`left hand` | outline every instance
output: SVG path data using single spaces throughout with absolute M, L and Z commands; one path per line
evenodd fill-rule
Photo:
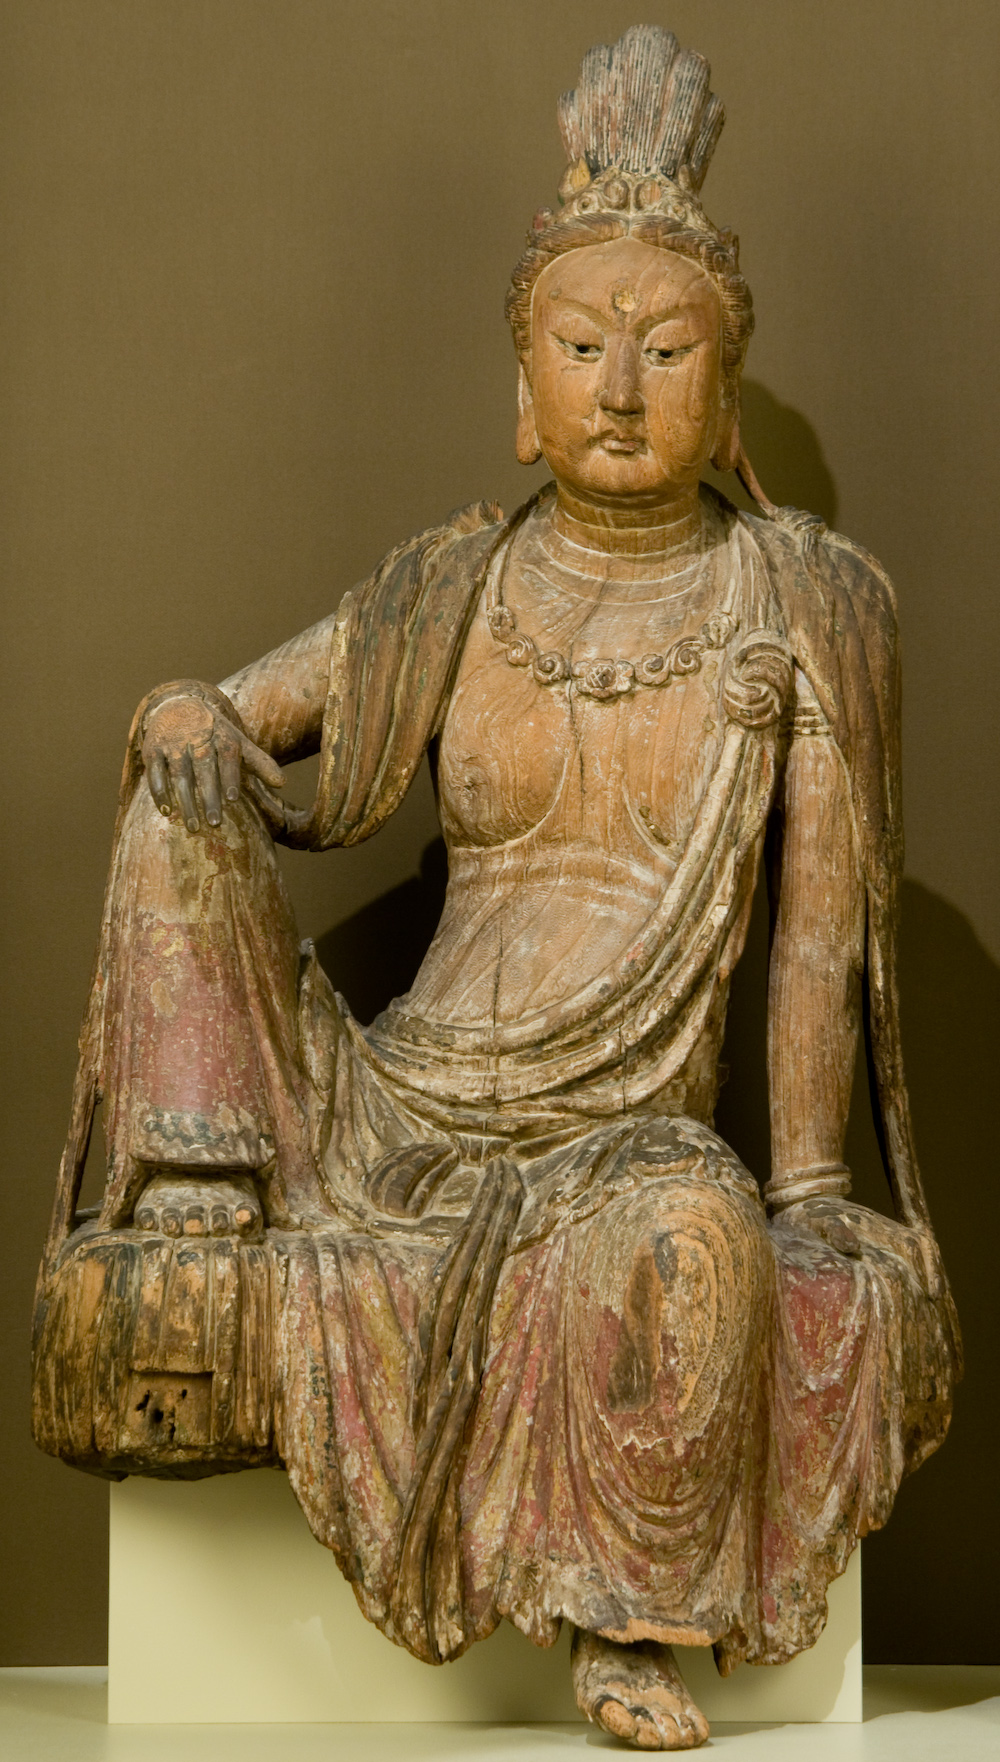
M 847 1200 L 838 1197 L 814 1196 L 797 1202 L 781 1210 L 774 1221 L 796 1230 L 809 1230 L 838 1252 L 850 1258 L 861 1258 L 862 1242 L 850 1215 L 854 1209 Z

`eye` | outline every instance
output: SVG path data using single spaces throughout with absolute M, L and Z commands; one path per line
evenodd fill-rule
M 666 365 L 679 360 L 689 353 L 697 345 L 691 343 L 675 345 L 648 345 L 644 352 L 647 359 L 655 366 Z
M 563 337 L 556 339 L 571 358 L 580 361 L 593 361 L 599 359 L 603 351 L 602 345 L 594 342 Z

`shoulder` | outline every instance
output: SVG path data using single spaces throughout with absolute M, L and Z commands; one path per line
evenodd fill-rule
M 443 551 L 459 554 L 475 554 L 494 539 L 505 524 L 503 512 L 495 502 L 482 500 L 453 509 L 443 521 L 412 537 L 400 549 L 406 553 L 438 554 Z
M 502 510 L 493 501 L 478 501 L 453 510 L 439 528 L 433 529 L 436 536 L 435 555 L 442 563 L 447 559 L 450 573 L 460 576 L 479 569 L 483 559 L 488 556 L 507 525 Z
M 732 512 L 747 542 L 753 545 L 767 568 L 793 655 L 818 695 L 825 714 L 844 741 L 851 726 L 850 744 L 856 749 L 877 735 L 886 751 L 895 743 L 899 698 L 899 653 L 896 602 L 892 585 L 883 567 L 865 548 L 830 530 L 820 518 L 796 509 L 782 508 L 769 517 Z
M 390 624 L 414 615 L 420 607 L 439 592 L 452 593 L 471 583 L 502 529 L 503 515 L 495 503 L 480 501 L 456 509 L 440 522 L 408 537 L 385 554 L 370 575 L 342 597 L 337 621 L 344 626 L 360 619 Z
M 370 579 L 375 580 L 400 570 L 412 569 L 415 564 L 424 566 L 445 552 L 473 552 L 481 548 L 488 535 L 495 534 L 503 521 L 503 513 L 494 502 L 478 501 L 454 510 L 442 521 L 412 535 L 394 547 L 382 558 Z
M 820 519 L 795 509 L 779 509 L 768 518 L 732 511 L 746 545 L 752 545 L 768 571 L 792 653 L 831 731 L 847 766 L 864 869 L 876 891 L 883 890 L 901 862 L 899 782 L 899 672 L 895 596 L 885 571 L 864 548 L 829 530 Z
M 780 508 L 772 518 L 740 513 L 739 522 L 750 533 L 766 559 L 780 597 L 792 613 L 804 598 L 821 601 L 833 614 L 838 603 L 844 604 L 872 637 L 895 640 L 898 624 L 896 596 L 891 580 L 880 562 L 861 545 L 830 529 L 819 517 L 795 508 Z

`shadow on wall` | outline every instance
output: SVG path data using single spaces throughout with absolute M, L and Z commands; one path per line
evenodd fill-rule
M 447 879 L 447 856 L 444 841 L 439 837 L 424 849 L 419 873 L 375 900 L 317 940 L 316 947 L 319 960 L 359 1021 L 368 1023 L 395 998 L 409 989 L 442 915 Z
M 1000 1518 L 992 1490 L 1000 1444 L 996 1415 L 994 1357 L 1000 1326 L 1000 1285 L 995 1272 L 1000 1216 L 994 1125 L 986 1103 L 995 1083 L 1000 1022 L 1000 973 L 960 912 L 914 881 L 902 887 L 901 983 L 904 1038 L 918 1141 L 931 1208 L 966 1333 L 967 1376 L 958 1394 L 953 1432 L 945 1448 L 904 1485 L 888 1529 L 866 1542 L 864 1582 L 865 1654 L 870 1663 L 1000 1662 L 1000 1648 L 991 1578 L 980 1563 L 1000 1558 Z M 446 859 L 443 841 L 437 840 L 425 850 L 419 873 L 329 932 L 317 943 L 320 959 L 360 1020 L 367 1021 L 410 985 L 436 927 L 444 899 Z M 769 1164 L 765 1047 L 767 942 L 766 900 L 759 889 L 744 956 L 734 978 L 723 1060 L 730 1070 L 717 1109 L 716 1128 L 761 1179 Z M 887 1211 L 888 1193 L 872 1124 L 861 1060 L 847 1144 L 858 1200 Z
M 779 506 L 793 506 L 818 515 L 831 527 L 836 526 L 837 498 L 835 485 L 814 430 L 799 412 L 779 402 L 763 385 L 751 379 L 744 379 L 741 392 L 741 430 L 743 442 L 759 482 L 766 495 Z M 719 474 L 709 469 L 705 476 L 739 507 L 756 513 L 756 507 L 746 496 L 734 474 Z
M 962 914 L 915 882 L 903 886 L 900 983 L 903 1033 L 916 1134 L 930 1207 L 965 1334 L 966 1378 L 957 1395 L 952 1437 L 902 1490 L 890 1526 L 866 1545 L 864 1606 L 867 1656 L 885 1662 L 997 1663 L 1000 1659 L 1000 1623 L 997 1619 L 993 1564 L 1000 1558 L 1000 1516 L 994 1490 L 1000 1446 L 995 1367 L 1000 1328 L 1000 1284 L 996 1273 L 1000 1226 L 1000 1183 L 992 1106 L 1000 1046 L 1000 972 Z M 847 1154 L 867 1184 L 875 1171 L 861 1163 L 853 1122 Z

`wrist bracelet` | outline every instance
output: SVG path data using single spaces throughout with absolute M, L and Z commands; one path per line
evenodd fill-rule
M 770 1180 L 763 1189 L 763 1197 L 773 1211 L 780 1211 L 791 1205 L 812 1197 L 845 1197 L 850 1193 L 851 1177 L 847 1166 L 839 1161 L 812 1165 L 792 1171 L 778 1181 Z

